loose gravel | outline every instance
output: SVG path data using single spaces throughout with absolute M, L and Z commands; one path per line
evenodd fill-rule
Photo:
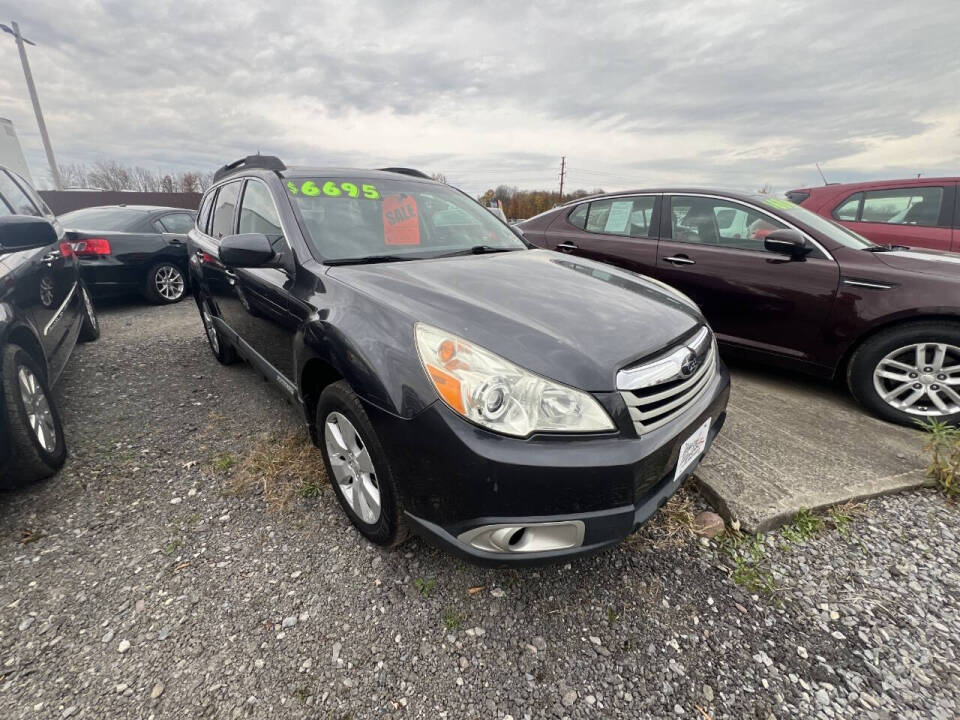
M 0 718 L 663 718 L 957 718 L 960 705 L 958 509 L 930 490 L 875 500 L 842 531 L 830 527 L 804 541 L 786 543 L 778 533 L 759 545 L 777 590 L 752 594 L 731 579 L 731 562 L 713 541 L 689 539 L 663 547 L 657 522 L 618 548 L 576 562 L 531 570 L 489 570 L 466 565 L 414 539 L 391 553 L 372 548 L 349 526 L 329 489 L 277 512 L 256 493 L 231 491 L 231 465 L 258 442 L 298 427 L 299 415 L 247 366 L 220 367 L 207 350 L 195 308 L 190 300 L 175 306 L 117 305 L 101 309 L 103 335 L 99 343 L 78 347 L 58 390 L 72 456 L 57 478 L 0 499 Z

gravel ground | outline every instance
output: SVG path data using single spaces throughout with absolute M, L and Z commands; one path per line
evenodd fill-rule
M 276 512 L 258 494 L 229 492 L 231 470 L 215 459 L 246 453 L 256 438 L 298 426 L 297 413 L 247 367 L 221 368 L 208 352 L 193 303 L 170 307 L 118 306 L 102 308 L 103 339 L 78 348 L 58 389 L 73 455 L 62 473 L 50 481 L 0 498 L 0 718 L 392 718 L 615 717 L 768 718 L 776 717 L 957 718 L 960 705 L 958 510 L 931 490 L 874 500 L 843 530 L 831 527 L 789 544 L 781 533 L 740 552 L 773 578 L 778 590 L 753 594 L 731 578 L 731 562 L 716 544 L 690 538 L 662 548 L 663 518 L 619 548 L 573 563 L 534 570 L 501 571 L 470 567 L 415 540 L 390 553 L 371 548 L 348 524 L 329 490 Z

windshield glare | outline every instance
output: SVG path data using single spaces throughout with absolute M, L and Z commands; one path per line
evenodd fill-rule
M 791 207 L 779 207 L 784 214 L 806 225 L 828 237 L 839 244 L 854 249 L 861 249 L 874 247 L 874 243 L 857 233 L 834 222 L 801 207 L 795 205 Z
M 435 257 L 467 251 L 478 246 L 500 249 L 523 249 L 527 246 L 507 227 L 476 202 L 447 186 L 389 179 L 347 179 L 335 177 L 287 178 L 287 191 L 300 213 L 309 238 L 323 260 L 363 259 L 368 257 L 391 256 L 410 259 Z

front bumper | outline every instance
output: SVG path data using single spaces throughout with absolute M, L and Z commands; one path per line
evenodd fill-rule
M 535 564 L 591 552 L 623 540 L 673 495 L 700 460 L 691 465 L 681 477 L 674 479 L 680 447 L 709 417 L 707 450 L 724 423 L 730 382 L 727 370 L 721 365 L 716 376 L 683 415 L 667 425 L 639 438 L 624 432 L 591 436 L 540 435 L 520 440 L 495 434 L 469 423 L 438 401 L 413 419 L 400 419 L 367 404 L 366 409 L 388 455 L 409 524 L 419 535 L 453 553 L 479 563 L 506 564 Z M 563 525 L 568 538 L 580 531 L 579 544 L 561 549 L 499 552 L 478 548 L 468 540 L 481 528 L 535 525 L 546 523 Z M 616 398 L 601 398 L 608 407 Z

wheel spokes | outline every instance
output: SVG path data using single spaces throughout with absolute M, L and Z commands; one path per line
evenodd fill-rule
M 905 346 L 890 352 L 876 364 L 873 375 L 874 387 L 882 400 L 898 410 L 919 416 L 938 417 L 960 413 L 960 347 L 941 342 L 924 342 Z

